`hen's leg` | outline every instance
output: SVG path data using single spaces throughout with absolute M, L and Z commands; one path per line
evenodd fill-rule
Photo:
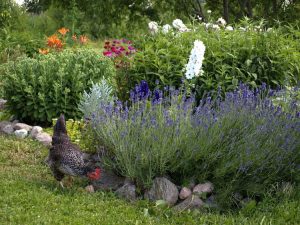
M 64 174 L 62 173 L 57 169 L 53 166 L 52 165 L 51 169 L 55 178 L 59 183 L 62 188 L 64 188 L 64 186 L 62 180 L 64 178 Z

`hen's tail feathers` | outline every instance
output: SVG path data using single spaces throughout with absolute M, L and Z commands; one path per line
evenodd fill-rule
M 65 119 L 63 114 L 61 114 L 56 123 L 53 129 L 54 129 L 52 140 L 52 145 L 60 144 L 64 144 L 69 143 L 69 137 L 68 137 L 65 123 Z
M 65 123 L 65 119 L 64 114 L 61 114 L 59 118 L 58 118 L 56 123 L 54 127 L 54 135 L 63 134 L 67 134 L 66 126 Z

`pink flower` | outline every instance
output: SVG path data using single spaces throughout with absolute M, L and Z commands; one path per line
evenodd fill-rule
M 134 47 L 129 45 L 128 48 L 130 51 L 135 51 L 135 48 Z
M 112 57 L 112 52 L 110 51 L 105 51 L 104 50 L 103 55 L 107 57 Z

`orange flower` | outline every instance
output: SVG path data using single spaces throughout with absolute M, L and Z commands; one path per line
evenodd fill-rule
M 49 49 L 39 49 L 39 53 L 45 55 L 49 53 Z
M 87 36 L 85 35 L 80 35 L 79 40 L 81 44 L 85 44 L 88 40 Z
M 59 49 L 63 47 L 63 45 L 62 41 L 58 38 L 57 37 L 56 35 L 51 35 L 53 36 L 48 37 L 47 41 L 47 45 L 52 48 L 56 48 Z
M 69 29 L 67 29 L 63 27 L 57 31 L 59 32 L 59 33 L 64 36 L 64 34 L 65 36 L 68 31 L 69 33 Z

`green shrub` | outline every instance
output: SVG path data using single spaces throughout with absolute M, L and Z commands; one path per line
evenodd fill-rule
M 300 46 L 299 42 L 290 35 L 286 35 L 275 29 L 271 31 L 256 31 L 254 24 L 244 24 L 249 30 L 245 31 L 237 29 L 233 31 L 229 31 L 224 29 L 218 30 L 208 29 L 201 25 L 193 27 L 193 31 L 182 33 L 176 33 L 170 32 L 166 34 L 160 33 L 153 35 L 146 35 L 135 41 L 138 52 L 136 53 L 134 63 L 129 72 L 132 87 L 141 80 L 147 80 L 151 87 L 155 87 L 155 80 L 160 80 L 161 86 L 170 85 L 179 86 L 184 75 L 184 68 L 188 60 L 190 52 L 193 46 L 193 42 L 197 39 L 203 41 L 206 46 L 205 58 L 203 62 L 203 75 L 199 76 L 196 82 L 199 94 L 212 90 L 217 90 L 218 86 L 222 87 L 225 91 L 234 89 L 239 82 L 246 83 L 254 87 L 264 82 L 272 86 L 283 85 L 286 81 L 294 84 L 299 80 L 300 76 L 300 53 L 299 55 Z
M 84 90 L 88 90 L 91 86 L 93 82 L 97 82 L 103 77 L 109 77 L 115 75 L 115 70 L 111 61 L 91 50 L 83 50 L 76 50 L 78 51 L 66 50 L 62 52 L 45 55 L 38 55 L 37 58 L 24 58 L 20 59 L 15 62 L 10 62 L 5 65 L 4 78 L 3 84 L 4 96 L 8 101 L 8 108 L 18 119 L 32 123 L 42 122 L 43 123 L 49 123 L 53 118 L 57 117 L 61 113 L 65 113 L 67 118 L 78 118 L 82 115 L 78 109 L 78 105 Z

